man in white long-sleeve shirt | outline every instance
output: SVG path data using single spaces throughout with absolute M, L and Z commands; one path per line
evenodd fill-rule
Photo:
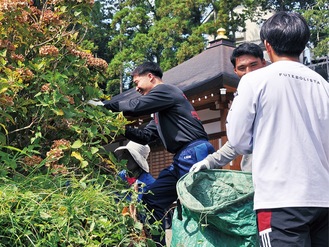
M 305 48 L 310 36 L 310 31 L 305 19 L 296 13 L 278 12 L 266 21 L 261 28 L 260 35 L 272 63 L 268 66 L 246 75 L 240 81 L 236 95 L 227 118 L 227 133 L 230 143 L 238 153 L 246 154 L 252 151 L 253 155 L 252 173 L 255 192 L 254 199 L 254 208 L 257 214 L 257 220 L 261 246 L 272 247 L 292 246 L 297 247 L 325 247 L 329 246 L 328 233 L 329 189 L 329 83 L 317 73 L 299 62 L 299 56 Z
M 231 62 L 234 68 L 234 72 L 241 78 L 246 74 L 253 71 L 266 66 L 266 63 L 262 49 L 258 45 L 253 43 L 246 42 L 241 44 L 233 50 L 231 57 Z M 210 154 L 203 160 L 193 165 L 190 170 L 195 172 L 200 170 L 207 169 L 219 168 L 225 165 L 235 159 L 239 155 L 231 145 L 228 140 L 217 152 Z M 252 154 L 243 155 L 240 166 L 242 171 L 246 171 L 251 172 Z

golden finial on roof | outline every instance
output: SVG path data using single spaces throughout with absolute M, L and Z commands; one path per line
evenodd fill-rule
M 229 38 L 225 35 L 226 31 L 224 28 L 219 28 L 217 31 L 217 39 L 227 39 Z

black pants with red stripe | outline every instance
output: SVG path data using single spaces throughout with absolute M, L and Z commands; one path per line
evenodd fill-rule
M 292 207 L 288 208 L 281 208 L 273 209 L 257 210 L 257 221 L 261 247 L 329 247 L 329 230 L 328 225 L 329 213 L 329 208 L 309 207 Z

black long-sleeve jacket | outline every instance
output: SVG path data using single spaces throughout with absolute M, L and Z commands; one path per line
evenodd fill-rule
M 199 118 L 195 110 L 182 91 L 176 86 L 168 84 L 160 84 L 155 87 L 147 94 L 131 100 L 115 102 L 107 101 L 102 102 L 106 108 L 113 111 L 122 111 L 125 115 L 132 116 L 140 116 L 154 113 L 154 118 L 144 129 L 126 128 L 125 136 L 131 140 L 142 144 L 146 144 L 160 137 L 164 145 L 167 150 L 172 153 L 177 153 L 182 147 L 191 142 L 198 139 L 208 139 L 207 135 Z

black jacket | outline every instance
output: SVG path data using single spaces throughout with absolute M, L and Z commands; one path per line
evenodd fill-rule
M 114 111 L 122 111 L 125 115 L 132 116 L 137 116 L 148 115 L 154 113 L 154 118 L 144 129 L 137 129 L 129 127 L 126 130 L 125 136 L 131 140 L 142 144 L 146 144 L 160 137 L 164 145 L 167 150 L 172 153 L 177 153 L 182 147 L 195 140 L 200 139 L 208 139 L 202 124 L 195 110 L 182 91 L 176 86 L 168 84 L 160 84 L 155 87 L 146 95 L 141 96 L 137 98 L 126 101 L 113 102 L 109 101 L 104 101 L 104 106 L 108 109 Z

